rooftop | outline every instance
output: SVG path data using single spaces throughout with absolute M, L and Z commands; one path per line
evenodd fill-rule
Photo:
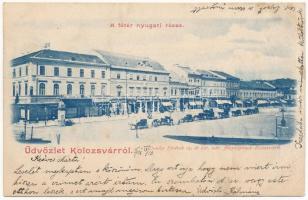
M 245 89 L 262 90 L 275 90 L 276 88 L 276 87 L 266 81 L 258 81 L 260 80 L 256 81 L 255 80 L 253 81 L 241 81 L 240 84 L 240 89 Z
M 65 62 L 72 63 L 89 64 L 102 65 L 106 65 L 106 63 L 104 62 L 98 57 L 94 55 L 76 53 L 64 51 L 59 51 L 47 49 L 43 49 L 36 52 L 31 53 L 14 59 L 12 61 L 12 66 L 15 66 L 27 63 L 33 61 L 41 60 L 53 62 Z
M 104 62 L 108 63 L 112 67 L 117 67 L 135 70 L 153 71 L 162 72 L 167 72 L 163 66 L 160 63 L 149 58 L 139 57 L 127 55 L 113 53 L 105 51 L 99 50 L 95 50 L 100 56 Z
M 238 80 L 239 82 L 240 79 L 236 77 L 221 71 L 211 70 L 209 71 L 213 73 L 214 73 L 222 77 L 223 77 L 228 80 Z

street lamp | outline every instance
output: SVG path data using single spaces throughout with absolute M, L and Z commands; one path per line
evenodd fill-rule
M 26 128 L 27 124 L 27 106 L 25 106 L 25 110 L 24 123 L 24 140 L 26 140 L 26 135 L 27 129 L 26 131 L 27 127 Z
M 284 108 L 281 108 L 282 117 L 281 122 L 281 126 L 285 127 L 286 126 L 286 122 L 284 114 L 285 110 Z
M 47 106 L 44 107 L 45 115 L 45 127 L 47 124 L 47 113 L 48 109 L 47 111 Z

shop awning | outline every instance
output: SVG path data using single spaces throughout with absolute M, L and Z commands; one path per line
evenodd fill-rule
M 195 101 L 195 104 L 198 106 L 203 106 L 203 102 L 199 101 Z
M 257 100 L 257 104 L 267 104 L 270 103 L 266 100 Z
M 217 104 L 232 104 L 230 100 L 216 100 Z
M 204 106 L 203 109 L 204 110 L 210 110 L 213 109 L 208 106 Z
M 168 107 L 172 106 L 174 105 L 170 102 L 161 102 L 161 103 L 163 106 Z
M 239 100 L 236 100 L 235 103 L 238 104 L 243 104 L 243 102 Z
M 192 106 L 196 106 L 196 103 L 194 102 L 189 102 L 189 105 Z
M 73 107 L 88 106 L 92 106 L 92 99 L 62 99 L 62 100 L 64 103 L 66 107 Z
M 257 100 L 257 104 L 259 105 L 262 104 L 266 104 L 270 103 L 266 100 Z

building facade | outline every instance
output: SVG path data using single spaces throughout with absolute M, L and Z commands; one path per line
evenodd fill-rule
M 279 96 L 278 95 L 278 94 L 275 86 L 266 81 L 241 81 L 240 84 L 240 88 L 239 97 L 242 99 L 250 99 L 254 100 L 259 99 L 273 99 Z
M 175 65 L 179 69 L 179 74 L 187 81 L 189 88 L 189 95 L 198 96 L 205 98 L 229 98 L 233 96 L 237 97 L 238 95 L 240 79 L 226 73 L 220 71 L 206 70 L 194 70 L 189 67 L 185 66 Z
M 107 115 L 125 115 L 123 114 L 162 112 L 173 110 L 199 109 L 213 101 L 234 104 L 237 99 L 264 100 L 283 98 L 287 100 L 293 100 L 296 95 L 294 87 L 288 87 L 289 93 L 282 94 L 282 89 L 278 89 L 269 81 L 242 81 L 238 78 L 221 71 L 209 70 L 195 70 L 190 67 L 176 64 L 171 72 L 167 71 L 160 63 L 149 58 L 138 57 L 118 54 L 97 50 L 92 54 L 84 54 L 44 49 L 13 59 L 11 64 L 12 86 L 12 103 L 15 122 L 24 119 L 31 121 L 58 119 L 59 110 L 64 111 L 64 118 L 74 118 Z M 290 80 L 281 79 L 285 82 Z
M 96 56 L 62 51 L 56 51 L 48 49 L 44 49 L 17 58 L 12 60 L 12 95 L 16 110 L 22 110 L 21 114 L 27 112 L 28 120 L 37 120 L 57 118 L 57 110 L 59 102 L 64 102 L 66 107 L 66 113 L 67 117 L 74 117 L 89 116 L 92 103 L 92 98 L 97 97 L 106 97 L 110 94 L 109 87 L 109 82 L 110 70 L 109 66 Z
M 115 109 L 117 113 L 127 113 L 150 112 L 154 112 L 159 110 L 162 104 L 161 102 L 166 102 L 170 99 L 169 80 L 169 74 L 161 64 L 156 61 L 150 59 L 112 53 L 98 50 L 97 53 L 102 60 L 110 65 L 110 94 L 114 100 L 113 109 Z

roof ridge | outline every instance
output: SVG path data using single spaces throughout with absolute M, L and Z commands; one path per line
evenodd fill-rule
M 42 49 L 40 50 L 35 54 L 32 56 L 29 57 L 37 57 L 37 55 L 41 54 L 43 50 L 44 51 L 48 49 Z
M 148 60 L 156 62 L 158 61 L 155 61 L 148 57 L 137 56 L 128 54 L 120 53 L 119 53 L 108 51 L 96 49 L 95 51 L 99 52 L 103 54 L 108 54 L 106 55 L 117 57 L 121 57 L 133 59 L 140 60 Z

